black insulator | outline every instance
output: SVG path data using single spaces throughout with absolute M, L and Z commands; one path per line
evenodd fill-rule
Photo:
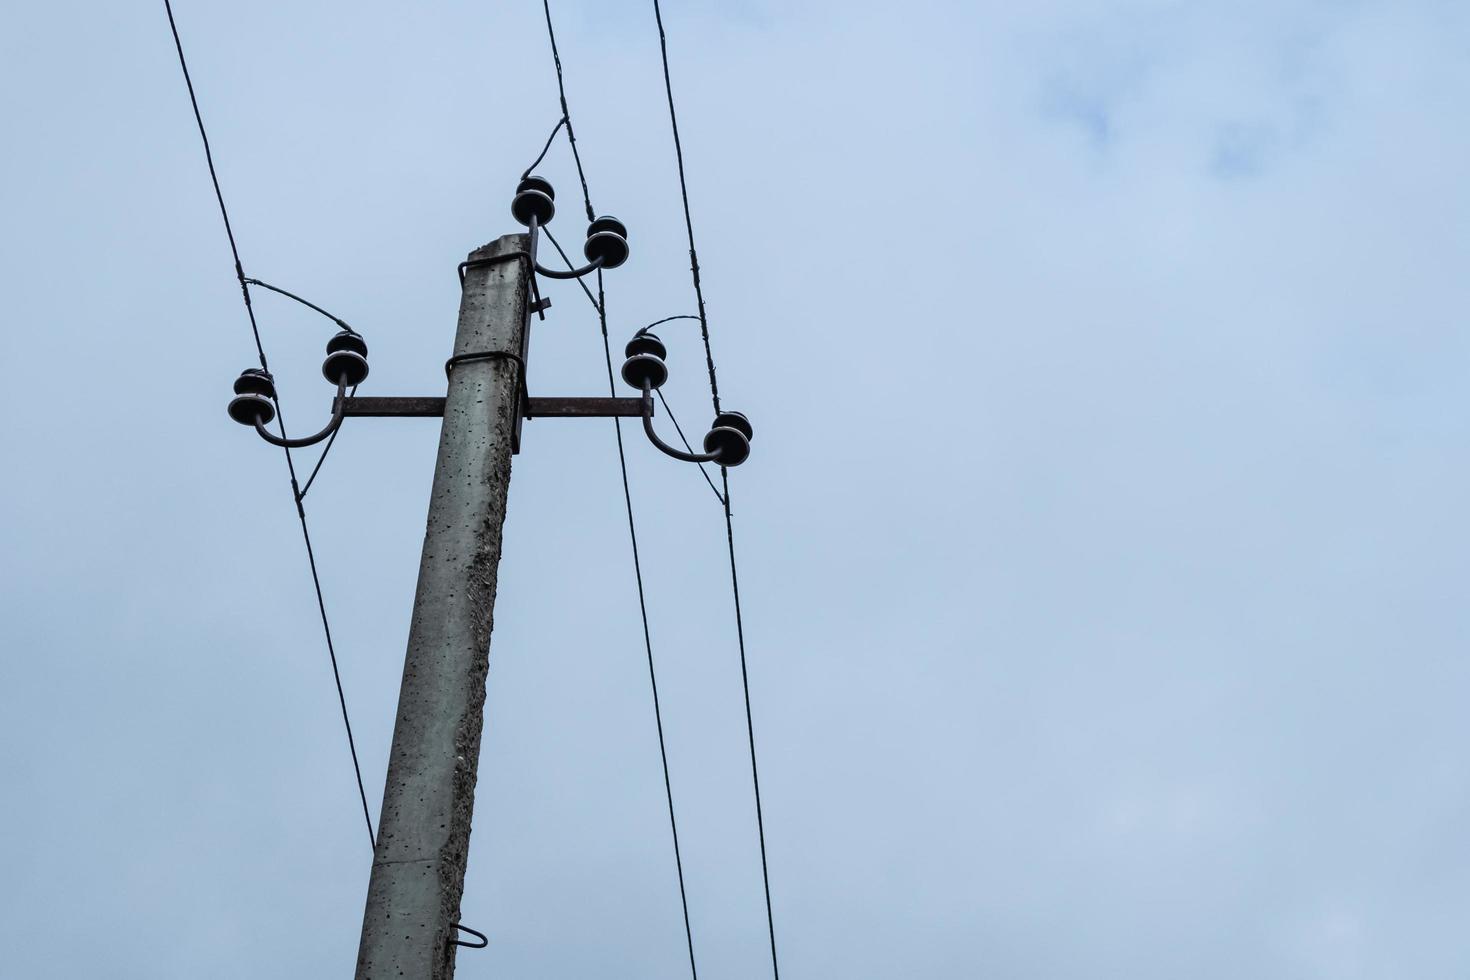
M 729 467 L 736 466 L 745 461 L 750 453 L 749 439 L 745 433 L 733 426 L 717 426 L 709 431 L 704 438 L 703 445 L 705 453 L 718 453 L 715 462 L 722 466 Z
M 358 385 L 368 376 L 369 366 L 365 357 L 353 350 L 338 350 L 329 354 L 322 364 L 322 375 L 334 385 L 352 387 Z
M 658 336 L 652 333 L 640 332 L 629 341 L 625 348 L 625 356 L 630 357 L 639 354 L 650 354 L 662 359 L 666 359 L 668 355 L 667 349 Z
M 621 373 L 623 379 L 632 387 L 641 391 L 646 385 L 654 389 L 660 388 L 668 379 L 668 370 L 662 358 L 650 353 L 640 353 L 629 357 L 622 366 Z
M 534 219 L 540 227 L 549 224 L 555 213 L 554 201 L 551 195 L 543 191 L 532 188 L 518 192 L 513 199 L 510 212 L 518 222 L 529 227 Z
M 601 260 L 601 267 L 607 269 L 617 268 L 626 262 L 629 256 L 629 246 L 625 237 L 613 231 L 599 231 L 589 236 L 584 247 L 584 254 L 590 263 Z
M 554 200 L 555 192 L 549 181 L 539 176 L 530 175 L 523 178 L 516 187 L 516 193 L 528 190 L 537 190 Z
M 251 368 L 243 371 L 234 383 L 234 390 L 236 394 L 259 394 L 271 400 L 276 396 L 272 376 L 261 368 Z
M 241 424 L 249 426 L 269 424 L 275 418 L 275 409 L 269 396 L 254 392 L 246 392 L 238 395 L 230 401 L 227 410 L 231 418 Z
M 743 413 L 731 411 L 721 411 L 716 417 L 712 424 L 712 428 L 725 427 L 735 428 L 743 433 L 747 440 L 753 440 L 753 429 L 748 419 Z
M 360 335 L 348 330 L 344 330 L 331 337 L 326 346 L 327 353 L 334 353 L 341 350 L 352 351 L 364 357 L 367 357 L 368 349 L 364 339 Z
M 614 233 L 625 239 L 629 238 L 626 226 L 617 218 L 607 215 L 602 215 L 594 219 L 589 225 L 587 233 L 588 238 L 598 233 L 605 231 Z

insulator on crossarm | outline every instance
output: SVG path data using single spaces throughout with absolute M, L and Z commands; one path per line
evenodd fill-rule
M 512 215 L 520 223 L 529 227 L 533 218 L 538 225 L 544 226 L 551 221 L 555 213 L 554 190 L 551 184 L 543 178 L 533 175 L 523 179 L 519 184 L 511 206 Z
M 607 269 L 617 268 L 626 262 L 629 256 L 629 247 L 627 239 L 627 229 L 621 221 L 614 217 L 605 215 L 596 218 L 589 224 L 584 253 L 589 262 L 601 262 L 601 267 Z
M 369 366 L 366 359 L 367 345 L 360 335 L 344 330 L 332 337 L 326 346 L 327 356 L 322 365 L 323 376 L 334 385 L 352 387 L 358 385 L 368 376 Z
M 234 384 L 235 397 L 229 404 L 227 410 L 231 418 L 240 424 L 251 426 L 268 424 L 275 418 L 273 379 L 269 373 L 259 368 L 251 368 L 243 371 Z
M 668 353 L 666 347 L 658 336 L 650 332 L 643 331 L 634 336 L 625 347 L 625 357 L 632 357 L 639 354 L 650 354 L 661 359 L 667 359 Z
M 730 427 L 741 431 L 747 440 L 753 440 L 753 429 L 748 419 L 743 413 L 732 411 L 722 411 L 716 416 L 711 428 L 722 427 Z
M 717 454 L 716 462 L 721 466 L 734 467 L 745 461 L 750 456 L 750 442 L 753 437 L 753 430 L 747 418 L 742 413 L 721 411 L 703 441 L 704 452 Z
M 659 389 L 668 380 L 668 369 L 663 359 L 652 353 L 637 353 L 625 360 L 621 370 L 622 378 L 633 388 L 640 391 L 646 386 L 652 389 Z

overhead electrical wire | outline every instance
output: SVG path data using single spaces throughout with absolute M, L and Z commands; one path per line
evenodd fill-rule
M 544 160 L 554 141 L 556 136 L 567 123 L 567 117 L 562 115 L 548 137 L 540 153 L 536 158 L 522 173 L 523 180 L 530 176 L 533 170 Z
M 691 972 L 697 978 L 692 933 L 651 638 L 632 501 L 619 419 L 614 421 L 659 745 Z M 249 288 L 252 283 L 285 295 L 336 321 L 342 329 L 355 333 L 349 325 L 321 308 L 285 290 L 245 275 L 170 0 L 163 0 L 228 240 L 261 368 L 269 371 Z M 777 980 L 779 976 L 746 653 L 741 612 L 728 471 L 721 466 L 723 493 L 703 474 L 724 508 L 734 601 L 772 964 Z M 371 847 L 376 841 L 349 716 L 303 501 L 333 443 L 329 441 L 304 487 L 299 485 L 290 448 L 284 448 L 293 497 L 300 524 Z M 667 43 L 658 0 L 654 0 L 664 78 L 675 150 L 698 315 L 667 317 L 649 326 L 675 319 L 698 319 L 706 355 L 712 402 L 717 415 L 721 407 L 688 195 L 688 190 L 668 62 Z M 543 160 L 558 132 L 564 127 L 576 166 L 588 221 L 596 217 L 567 102 L 563 71 L 548 0 L 542 0 L 555 69 L 562 115 L 529 172 Z M 578 280 L 598 314 L 610 389 L 616 393 L 602 277 L 599 269 L 597 297 Z M 691 447 L 661 392 L 660 397 L 687 449 Z M 275 411 L 282 438 L 286 435 L 278 399 Z M 571 263 L 562 247 L 548 234 L 549 239 L 570 268 Z
M 692 455 L 694 450 L 660 388 L 655 390 L 678 435 L 686 450 Z M 575 267 L 568 255 L 546 228 L 539 229 L 549 238 L 569 270 Z M 674 315 L 657 320 L 639 330 L 639 334 L 666 322 L 685 319 L 697 320 L 698 317 L 687 315 Z M 723 504 L 724 499 L 710 477 L 703 463 L 697 463 L 699 471 L 718 500 Z M 601 306 L 580 278 L 576 280 L 582 288 L 594 310 L 601 314 Z M 610 348 L 608 353 L 609 367 L 611 367 Z
M 758 767 L 746 648 L 740 599 L 728 469 L 721 466 L 722 493 L 744 700 L 764 892 L 773 975 L 780 980 Z M 715 414 L 721 412 L 715 365 L 712 352 L 698 258 L 695 242 L 684 161 L 670 71 L 666 36 L 659 0 L 653 0 L 672 136 L 675 150 L 681 197 L 688 241 L 692 282 L 707 360 L 711 396 Z
M 233 257 L 236 276 L 240 286 L 261 369 L 269 372 L 267 361 L 248 286 L 253 283 L 283 294 L 313 308 L 339 323 L 344 329 L 351 330 L 344 322 L 298 296 L 245 276 L 232 226 L 220 185 L 208 137 L 187 63 L 170 0 L 163 1 L 205 155 L 210 177 Z M 363 813 L 371 848 L 375 848 L 376 840 L 343 688 L 340 671 L 303 502 L 306 490 L 299 486 L 290 447 L 284 447 L 293 499 L 305 545 L 312 580 Z M 279 400 L 273 396 L 281 438 L 287 437 Z M 320 468 L 320 458 L 306 485 L 308 489 Z M 321 459 L 331 447 L 329 442 Z
M 542 0 L 546 25 L 554 62 L 562 117 L 580 181 L 588 222 L 594 220 L 595 215 L 591 204 L 590 193 L 584 169 L 577 146 L 566 95 L 563 70 L 558 47 L 556 43 L 554 29 L 548 0 Z
M 690 968 L 692 980 L 697 980 L 697 970 L 682 859 L 656 673 L 633 507 L 620 419 L 614 418 L 615 431 L 640 611 L 661 762 Z M 562 65 L 557 44 L 548 0 L 543 0 L 548 37 L 553 57 L 562 116 L 581 185 L 587 218 L 591 222 L 595 215 L 582 162 L 578 153 L 567 99 Z M 610 393 L 616 395 L 606 311 L 606 302 L 602 270 L 597 269 L 597 297 L 592 301 L 597 311 L 605 355 Z M 564 260 L 567 255 L 553 239 L 553 243 Z

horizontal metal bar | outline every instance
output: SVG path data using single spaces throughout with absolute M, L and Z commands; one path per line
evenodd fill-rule
M 344 416 L 349 417 L 443 417 L 446 398 L 437 397 L 345 397 Z
M 638 398 L 592 397 L 532 397 L 527 399 L 526 418 L 559 417 L 638 417 L 642 416 L 642 400 Z
M 525 418 L 612 417 L 641 417 L 643 413 L 642 399 L 636 398 L 589 397 L 533 397 L 526 399 Z M 343 399 L 343 416 L 348 417 L 443 417 L 445 397 L 348 397 Z

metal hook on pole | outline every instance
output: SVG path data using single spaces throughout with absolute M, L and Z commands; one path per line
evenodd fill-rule
M 451 937 L 449 941 L 452 945 L 474 949 L 482 949 L 488 947 L 488 937 L 483 933 L 459 923 L 451 923 L 451 928 L 457 931 L 471 935 L 478 938 L 479 942 L 467 942 Z

